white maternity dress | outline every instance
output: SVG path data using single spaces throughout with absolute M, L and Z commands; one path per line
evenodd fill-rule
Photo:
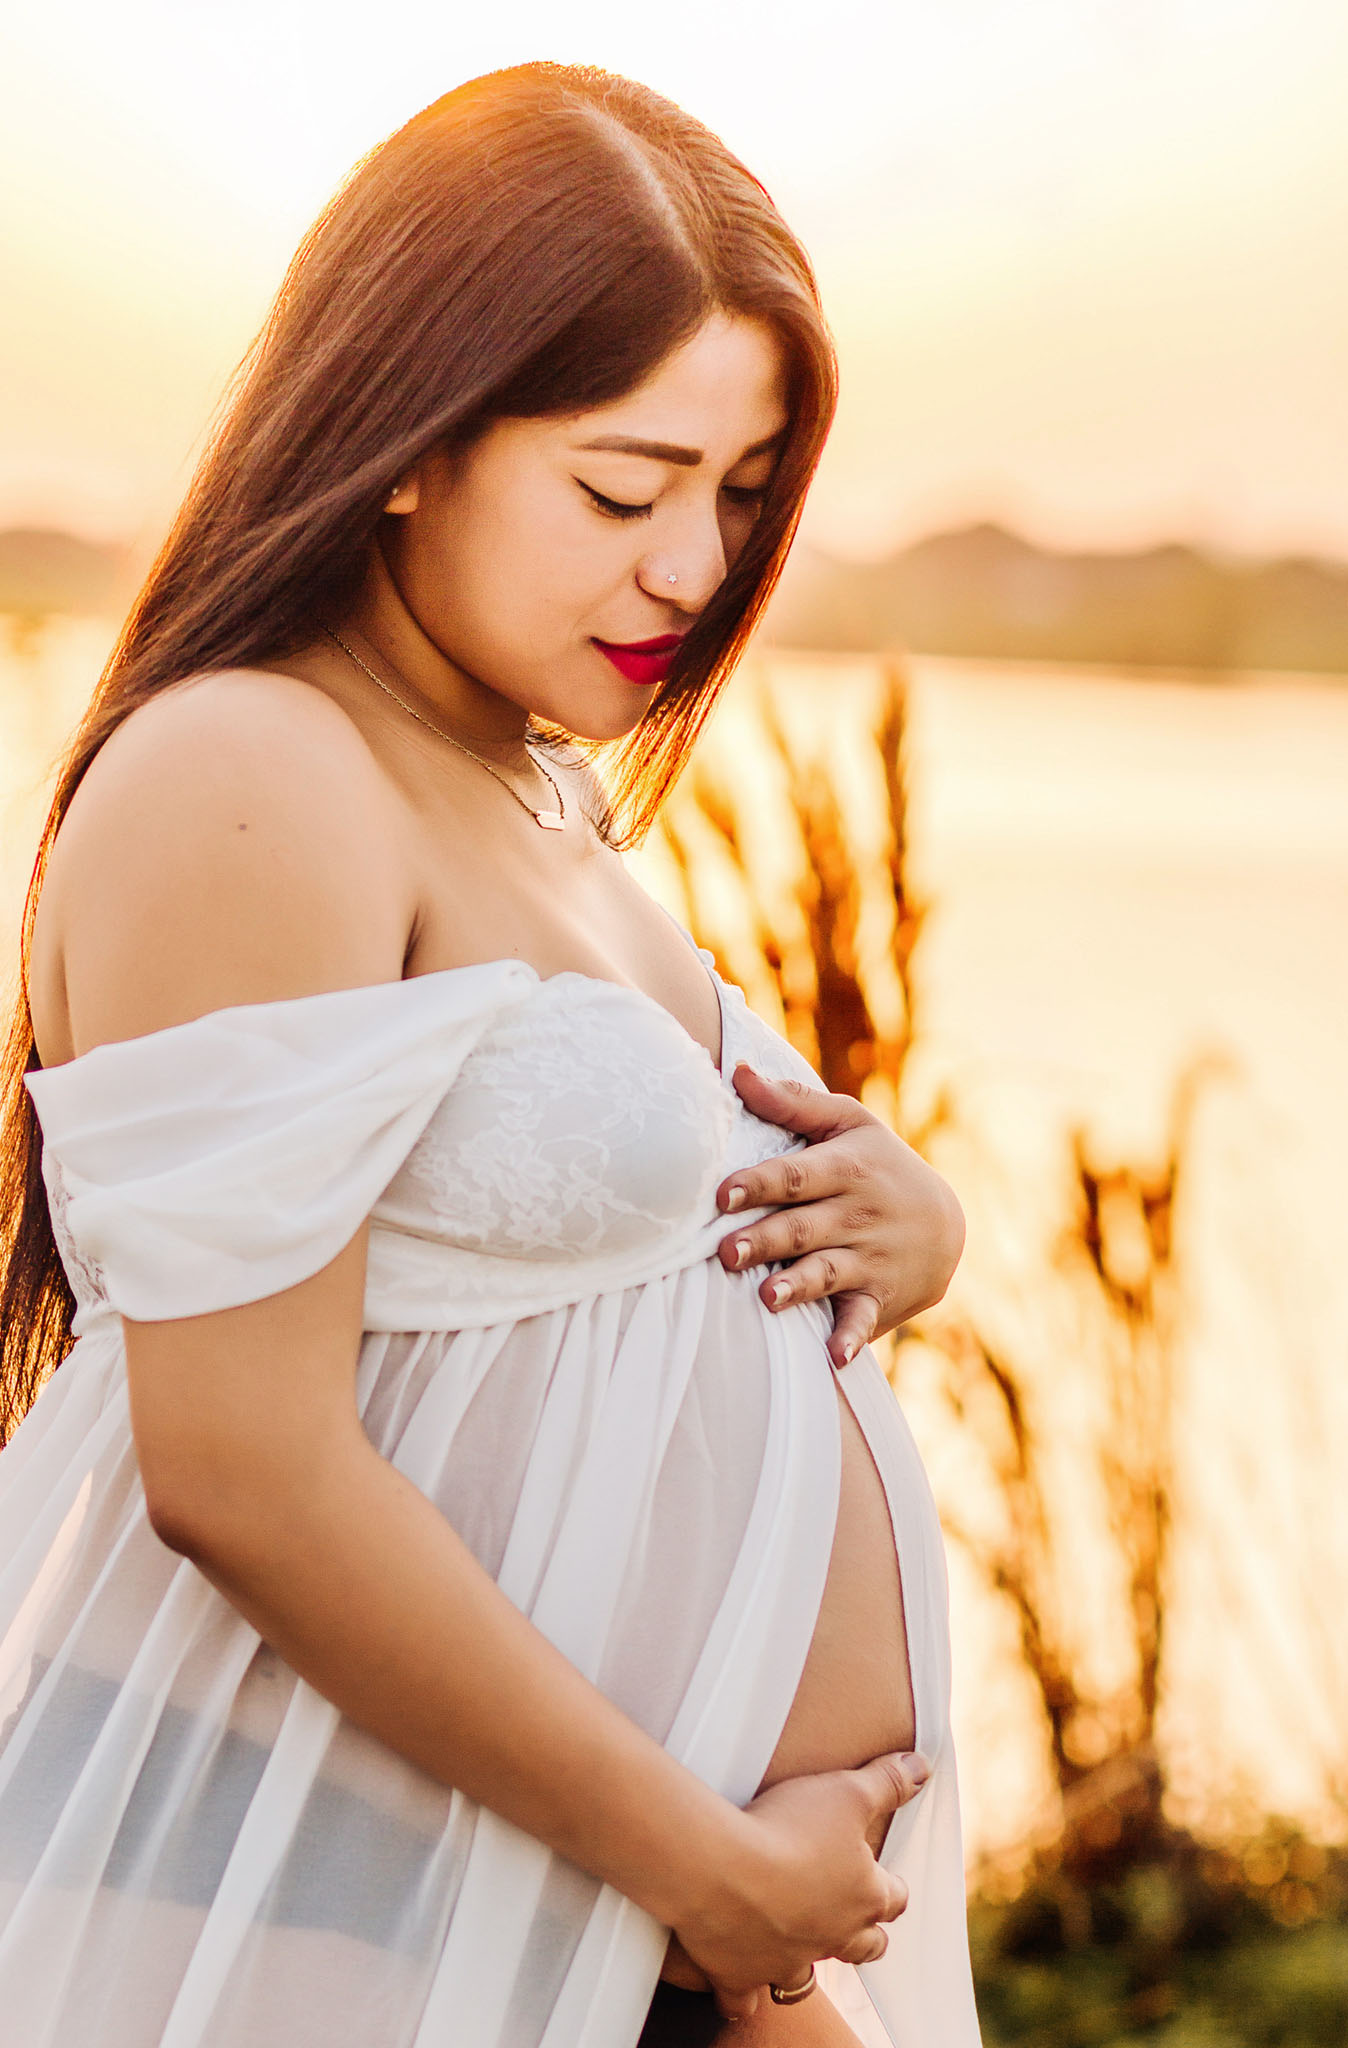
M 365 1429 L 378 1451 L 434 1501 L 510 1597 L 581 1670 L 698 1775 L 738 1804 L 754 1795 L 792 1704 L 824 1587 L 839 1493 L 840 1436 L 825 1303 L 767 1312 L 753 1274 L 727 1274 L 713 1253 L 729 1225 L 712 1198 L 724 1174 L 804 1142 L 748 1114 L 728 1080 L 737 1059 L 820 1085 L 810 1068 L 715 975 L 723 1022 L 721 1071 L 664 1007 L 627 986 L 502 960 L 375 985 L 220 1010 L 29 1075 L 55 1232 L 78 1303 L 75 1345 L 0 1458 L 0 2043 L 25 2048 L 633 2048 L 654 1990 L 669 1931 L 628 1900 L 393 1753 L 297 1677 L 223 1596 L 150 1528 L 132 1440 L 120 1313 L 151 1321 L 213 1311 L 274 1293 L 319 1270 L 372 1217 L 357 1397 Z M 912 1889 L 880 1963 L 821 1966 L 821 1978 L 864 2040 L 906 2048 L 975 2048 L 956 1777 L 948 1724 L 949 1668 L 943 1542 L 919 1456 L 876 1358 L 865 1349 L 840 1377 L 881 1472 L 896 1533 L 920 1746 L 934 1762 L 933 1778 L 892 1823 L 882 1858 Z

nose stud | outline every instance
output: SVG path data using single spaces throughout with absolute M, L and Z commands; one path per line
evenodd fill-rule
M 677 583 L 677 574 L 672 572 L 667 575 L 667 581 L 671 584 Z

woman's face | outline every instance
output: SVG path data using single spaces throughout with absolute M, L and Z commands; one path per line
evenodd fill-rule
M 448 686 L 463 708 L 492 723 L 490 696 L 591 739 L 616 738 L 636 725 L 664 674 L 649 658 L 635 678 L 621 672 L 597 643 L 625 644 L 684 633 L 705 608 L 748 538 L 788 429 L 783 351 L 771 328 L 761 321 L 718 313 L 634 392 L 602 407 L 564 418 L 495 421 L 465 454 L 427 457 L 396 496 L 383 536 L 383 555 L 406 620 L 458 676 L 434 677 L 417 661 L 418 682 Z

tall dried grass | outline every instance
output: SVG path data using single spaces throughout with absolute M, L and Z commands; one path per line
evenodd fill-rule
M 1063 1601 L 1061 1562 L 1070 1536 L 1053 1501 L 1054 1481 L 1030 1357 L 1020 1355 L 966 1307 L 944 1305 L 898 1332 L 887 1362 L 900 1375 L 905 1342 L 935 1347 L 944 1359 L 944 1396 L 958 1428 L 975 1436 L 997 1509 L 978 1530 L 966 1525 L 956 1502 L 942 1502 L 948 1534 L 963 1544 L 985 1582 L 1013 1611 L 1020 1655 L 1037 1697 L 1062 1809 L 1053 1859 L 1083 1874 L 1152 1852 L 1168 1835 L 1157 1721 L 1163 1674 L 1170 1534 L 1176 1481 L 1172 1421 L 1180 1276 L 1177 1215 L 1201 1070 L 1193 1068 L 1179 1080 L 1159 1161 L 1098 1160 L 1082 1128 L 1069 1131 L 1068 1205 L 1050 1258 L 1078 1304 L 1080 1368 L 1101 1373 L 1104 1416 L 1094 1451 L 1115 1559 L 1116 1628 L 1128 1641 L 1127 1678 L 1104 1691 L 1092 1677 Z M 884 667 L 868 736 L 882 828 L 864 857 L 824 749 L 791 731 L 770 688 L 759 688 L 753 746 L 769 757 L 776 804 L 769 823 L 754 808 L 734 746 L 708 739 L 667 809 L 661 827 L 692 928 L 725 970 L 771 994 L 791 1041 L 813 1062 L 828 1089 L 864 1098 L 924 1154 L 961 1118 L 948 1087 L 916 1117 L 903 1084 L 922 1026 L 918 954 L 928 910 L 911 878 L 909 685 L 899 660 Z M 766 829 L 774 842 L 778 882 L 766 891 L 756 845 Z M 862 943 L 867 919 L 882 944 Z M 876 999 L 887 974 L 889 1001 Z

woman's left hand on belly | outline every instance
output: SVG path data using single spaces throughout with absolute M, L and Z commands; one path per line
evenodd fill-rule
M 952 1188 L 924 1159 L 854 1098 L 786 1080 L 768 1080 L 742 1062 L 733 1073 L 734 1086 L 753 1115 L 807 1137 L 809 1147 L 735 1172 L 717 1188 L 718 1206 L 725 1212 L 774 1204 L 775 1213 L 723 1238 L 717 1250 L 730 1271 L 783 1260 L 785 1266 L 762 1283 L 759 1295 L 771 1310 L 832 1296 L 835 1322 L 827 1347 L 834 1366 L 844 1366 L 862 1345 L 942 1299 L 964 1248 L 965 1218 Z

